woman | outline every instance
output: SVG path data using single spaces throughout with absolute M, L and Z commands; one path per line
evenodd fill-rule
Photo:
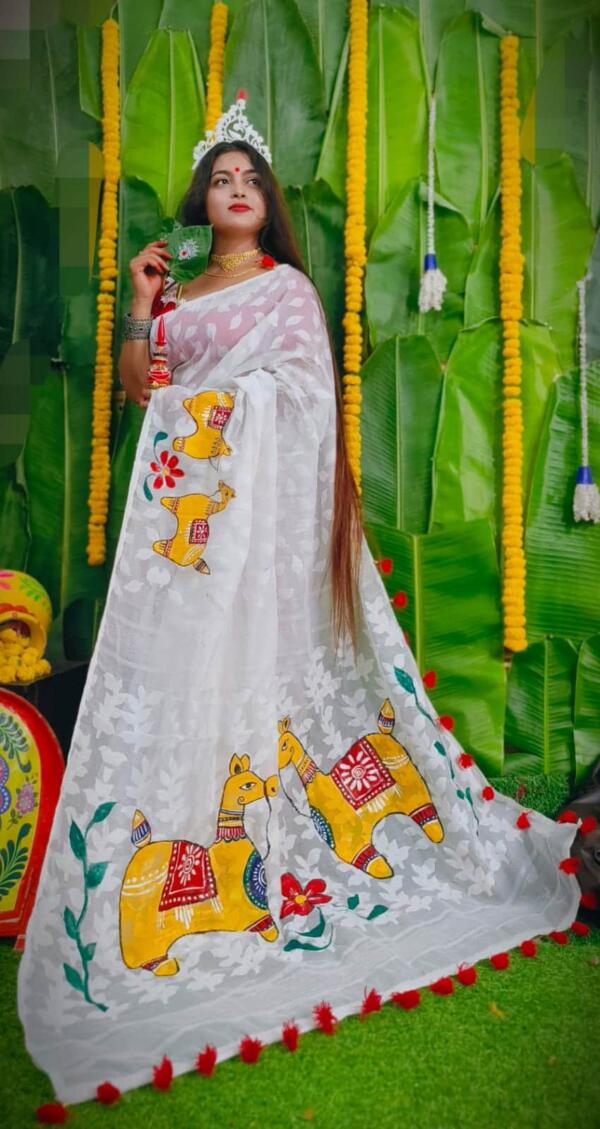
M 343 447 L 336 376 L 322 304 L 299 259 L 265 148 L 244 119 L 231 144 L 210 135 L 182 209 L 184 223 L 213 223 L 215 249 L 206 272 L 176 295 L 167 287 L 163 304 L 172 385 L 149 396 L 145 388 L 151 310 L 169 265 L 163 243 L 152 243 L 131 262 L 134 297 L 119 368 L 128 396 L 146 408 L 107 602 L 85 689 L 20 973 L 19 1004 L 30 1052 L 65 1101 L 87 1099 L 106 1078 L 123 1090 L 146 1082 L 165 1053 L 178 1073 L 189 1070 L 206 1043 L 222 1058 L 235 1054 L 244 1035 L 277 1041 L 287 1020 L 311 1028 L 315 1006 L 326 1000 L 338 1018 L 359 1011 L 366 988 L 388 994 L 422 985 L 539 933 L 566 927 L 577 914 L 578 886 L 558 865 L 568 853 L 575 829 L 530 812 L 528 829 L 516 827 L 519 805 L 492 792 L 478 768 L 438 722 L 359 527 L 357 503 Z

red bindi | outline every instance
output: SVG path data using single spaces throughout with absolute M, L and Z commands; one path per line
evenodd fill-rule
M 239 172 L 240 171 L 239 167 L 235 167 L 234 170 L 235 172 Z

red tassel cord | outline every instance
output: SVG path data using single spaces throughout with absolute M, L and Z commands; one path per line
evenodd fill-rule
M 555 943 L 561 946 L 567 945 L 569 941 L 568 935 L 562 931 L 551 931 L 548 935 Z
M 59 1124 L 64 1124 L 68 1118 L 67 1109 L 60 1103 L 47 1103 L 40 1106 L 36 1109 L 36 1116 L 39 1123 L 52 1125 Z
M 240 1057 L 242 1061 L 249 1064 L 253 1064 L 258 1061 L 263 1045 L 260 1039 L 255 1039 L 249 1036 L 245 1036 L 240 1043 Z
M 459 968 L 456 977 L 459 983 L 464 986 L 472 986 L 477 980 L 477 971 L 474 967 L 468 966 Z
M 170 1088 L 173 1077 L 173 1069 L 171 1061 L 167 1056 L 164 1056 L 159 1066 L 153 1066 L 153 1085 L 157 1090 L 165 1091 Z
M 537 955 L 537 943 L 533 940 L 524 940 L 520 946 L 520 950 L 523 956 L 532 958 Z
M 105 1105 L 111 1105 L 118 1101 L 121 1095 L 120 1090 L 109 1082 L 105 1082 L 97 1086 L 96 1095 L 98 1102 Z
M 417 990 L 409 990 L 402 992 L 394 992 L 391 996 L 391 1001 L 397 1006 L 405 1010 L 410 1010 L 416 1007 L 420 1004 L 420 992 Z
M 529 813 L 523 811 L 518 817 L 516 821 L 515 826 L 519 829 L 525 830 L 531 827 L 531 823 L 529 817 Z
M 300 1031 L 297 1025 L 293 1022 L 288 1022 L 283 1025 L 282 1032 L 282 1040 L 290 1052 L 295 1052 L 297 1049 L 299 1041 Z
M 217 1061 L 217 1051 L 214 1046 L 207 1044 L 204 1048 L 198 1055 L 196 1061 L 196 1069 L 199 1074 L 208 1077 L 212 1075 Z
M 580 866 L 580 859 L 573 857 L 569 857 L 562 860 L 559 864 L 559 870 L 570 875 L 576 874 Z
M 313 1014 L 316 1024 L 322 1032 L 330 1036 L 335 1033 L 337 1025 L 337 1021 L 330 1004 L 323 1002 L 315 1006 L 313 1010 Z
M 453 993 L 454 989 L 453 980 L 449 977 L 443 977 L 429 985 L 429 990 L 436 995 L 445 996 Z
M 489 959 L 494 969 L 499 970 L 504 970 L 508 968 L 510 961 L 509 954 L 506 952 L 501 952 L 494 955 Z
M 372 989 L 368 992 L 366 992 L 361 1006 L 360 1018 L 363 1019 L 370 1013 L 381 1011 L 382 1001 L 382 996 L 374 989 Z

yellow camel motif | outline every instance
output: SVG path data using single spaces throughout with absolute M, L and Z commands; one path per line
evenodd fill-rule
M 269 912 L 263 861 L 244 829 L 244 808 L 254 802 L 277 794 L 279 784 L 275 775 L 263 779 L 250 770 L 250 757 L 232 755 L 229 766 L 229 774 L 223 789 L 215 839 L 208 848 L 192 842 L 167 840 L 152 842 L 150 826 L 140 811 L 134 812 L 131 839 L 136 850 L 125 871 L 120 894 L 120 938 L 122 957 L 126 966 L 133 969 L 143 968 L 158 976 L 172 976 L 179 971 L 178 959 L 169 956 L 169 949 L 181 937 L 213 931 L 251 932 L 270 942 L 277 940 L 279 932 Z
M 393 873 L 392 867 L 372 844 L 374 827 L 389 814 L 409 815 L 433 843 L 439 843 L 445 835 L 426 784 L 411 760 L 407 751 L 392 735 L 395 719 L 394 711 L 390 701 L 386 698 L 378 718 L 378 731 L 361 738 L 339 759 L 329 773 L 321 772 L 300 741 L 290 730 L 290 716 L 279 720 L 279 769 L 293 763 L 305 789 L 313 822 L 318 833 L 341 860 L 363 870 L 374 878 L 389 878 Z
M 209 535 L 208 517 L 224 509 L 235 495 L 235 491 L 220 480 L 215 495 L 192 494 L 179 497 L 170 496 L 161 498 L 161 504 L 174 513 L 177 519 L 177 530 L 172 538 L 155 541 L 152 546 L 154 551 L 181 566 L 191 565 L 199 572 L 210 575 L 210 568 L 202 558 Z
M 190 415 L 196 426 L 196 431 L 189 436 L 174 438 L 172 446 L 174 450 L 198 459 L 231 454 L 231 448 L 221 436 L 222 429 L 228 421 L 234 406 L 234 396 L 227 392 L 205 390 L 183 401 L 183 405 Z

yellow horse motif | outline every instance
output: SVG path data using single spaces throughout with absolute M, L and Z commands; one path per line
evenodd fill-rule
M 235 495 L 235 490 L 227 485 L 223 481 L 219 481 L 216 493 L 210 496 L 201 494 L 191 494 L 178 497 L 171 496 L 161 498 L 161 503 L 177 517 L 177 531 L 172 538 L 155 541 L 152 546 L 154 551 L 181 566 L 193 566 L 196 571 L 210 575 L 210 568 L 202 558 L 209 535 L 208 517 L 224 509 Z
M 234 405 L 234 396 L 227 392 L 205 390 L 183 401 L 183 405 L 196 425 L 196 431 L 189 436 L 174 438 L 172 446 L 175 451 L 182 452 L 193 458 L 200 459 L 231 454 L 231 448 L 222 437 L 221 431 L 230 418 Z
M 278 793 L 278 781 L 275 775 L 263 779 L 250 770 L 250 757 L 233 755 L 230 761 L 228 777 L 223 789 L 215 839 L 208 849 L 194 842 L 168 840 L 152 842 L 150 826 L 141 811 L 134 812 L 131 839 L 136 850 L 125 871 L 120 894 L 120 939 L 123 962 L 130 969 L 144 968 L 157 976 L 172 976 L 179 971 L 178 959 L 169 956 L 169 949 L 181 937 L 214 931 L 251 932 L 272 943 L 280 933 L 269 912 L 263 860 L 244 830 L 244 809 L 250 804 Z
M 329 773 L 321 772 L 300 741 L 290 730 L 290 716 L 279 720 L 279 769 L 293 763 L 305 790 L 312 820 L 319 835 L 342 861 L 361 869 L 374 878 L 389 878 L 393 873 L 392 867 L 373 845 L 372 839 L 375 826 L 388 815 L 401 814 L 410 817 L 432 842 L 440 843 L 445 835 L 426 784 L 406 750 L 392 735 L 395 719 L 394 709 L 386 698 L 379 715 L 377 733 L 371 733 L 359 739 L 336 763 Z

